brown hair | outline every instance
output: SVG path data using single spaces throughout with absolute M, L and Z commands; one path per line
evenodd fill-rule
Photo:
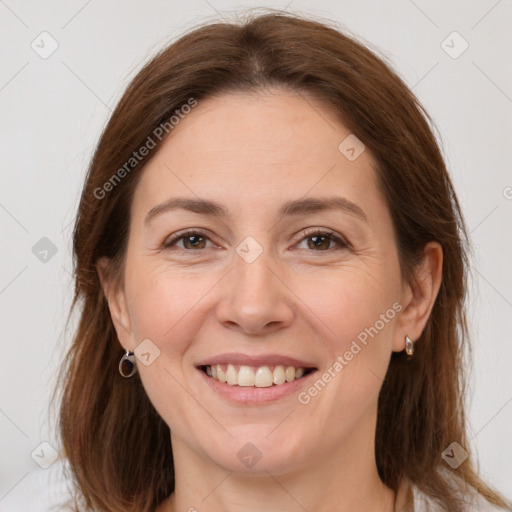
M 401 353 L 393 353 L 379 397 L 375 452 L 379 476 L 394 491 L 404 476 L 452 512 L 462 508 L 447 480 L 437 470 L 445 465 L 440 454 L 455 440 L 469 452 L 464 413 L 464 355 L 468 340 L 464 306 L 467 266 L 467 237 L 461 211 L 427 115 L 410 90 L 387 65 L 364 46 L 327 23 L 274 11 L 236 23 L 215 23 L 196 28 L 157 54 L 133 79 L 115 109 L 101 137 L 90 166 L 80 202 L 74 233 L 75 292 L 71 312 L 80 304 L 81 312 L 73 343 L 66 356 L 61 375 L 63 385 L 59 423 L 63 446 L 83 507 L 103 511 L 151 511 L 174 491 L 174 472 L 169 429 L 150 403 L 138 376 L 124 380 L 116 370 L 122 351 L 114 329 L 96 268 L 99 257 L 110 258 L 109 273 L 122 286 L 123 259 L 126 248 L 131 198 L 144 164 L 136 165 L 110 188 L 105 198 L 98 198 L 98 192 L 144 143 L 150 135 L 192 98 L 198 101 L 223 93 L 258 90 L 276 85 L 317 99 L 364 143 L 376 161 L 380 185 L 392 216 L 403 276 L 411 280 L 426 242 L 439 241 L 443 250 L 443 279 L 435 305 L 411 361 Z M 471 457 L 453 471 L 494 505 L 507 506 L 506 502 L 477 476 Z

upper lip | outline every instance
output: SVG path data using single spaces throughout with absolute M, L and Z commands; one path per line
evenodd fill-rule
M 248 355 L 240 353 L 223 353 L 208 358 L 196 364 L 196 366 L 209 366 L 219 364 L 232 364 L 259 367 L 262 366 L 275 366 L 279 365 L 288 366 L 292 366 L 296 368 L 316 368 L 315 365 L 308 362 L 284 355 L 277 354 L 253 355 Z

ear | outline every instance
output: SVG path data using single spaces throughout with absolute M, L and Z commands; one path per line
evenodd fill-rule
M 103 291 L 108 304 L 112 321 L 120 343 L 125 350 L 131 350 L 133 343 L 131 334 L 132 332 L 129 312 L 127 307 L 127 303 L 124 288 L 118 277 L 114 278 L 109 270 L 109 266 L 110 262 L 108 258 L 102 257 L 97 262 L 97 269 Z
M 393 350 L 398 352 L 404 350 L 406 334 L 414 342 L 420 337 L 429 318 L 440 288 L 442 277 L 443 252 L 441 245 L 437 242 L 430 242 L 425 245 L 422 259 L 415 271 L 415 278 L 413 283 L 404 282 L 401 302 L 403 309 L 398 319 L 397 328 L 397 337 L 394 341 Z

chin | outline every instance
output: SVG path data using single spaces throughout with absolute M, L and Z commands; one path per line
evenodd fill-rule
M 229 471 L 250 475 L 262 475 L 287 473 L 296 470 L 304 456 L 304 447 L 309 445 L 305 440 L 300 441 L 284 431 L 284 435 L 277 435 L 271 430 L 276 428 L 277 423 L 270 428 L 266 425 L 257 429 L 252 425 L 251 428 L 241 429 L 227 441 L 218 445 L 218 449 L 212 451 L 208 449 L 210 458 L 218 465 Z M 213 439 L 210 447 L 214 444 Z

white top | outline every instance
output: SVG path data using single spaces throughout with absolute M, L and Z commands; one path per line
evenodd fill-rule
M 497 512 L 512 511 L 512 508 L 502 509 L 490 503 L 482 496 L 474 492 L 473 496 L 465 496 L 466 507 L 464 508 L 464 512 Z M 446 512 L 438 506 L 431 498 L 414 487 L 413 489 L 414 497 L 414 507 L 412 510 L 415 512 Z
M 66 480 L 64 474 L 65 464 L 61 461 L 57 461 L 47 469 L 34 469 L 25 476 L 21 475 L 16 485 L 10 489 L 6 489 L 3 493 L 3 498 L 0 502 L 0 512 L 73 512 L 73 509 L 65 505 L 70 497 L 69 484 Z M 399 489 L 397 501 L 405 497 L 407 504 L 400 509 L 397 508 L 395 512 L 444 512 L 429 496 L 419 490 L 416 486 L 404 481 Z M 505 510 L 512 511 L 512 506 L 508 509 L 501 509 L 489 503 L 481 496 L 472 491 L 464 493 L 464 501 L 468 504 L 463 512 L 501 512 Z M 446 470 L 446 477 L 453 475 L 450 470 Z
M 463 512 L 497 512 L 512 511 L 512 508 L 504 509 L 496 506 L 490 503 L 477 493 L 475 492 L 471 495 L 465 496 L 464 500 L 466 504 Z M 414 507 L 411 511 L 418 512 L 446 512 L 427 495 L 418 490 L 414 485 L 413 487 L 414 501 Z
M 397 507 L 394 512 L 445 512 L 445 510 L 430 496 L 421 491 L 418 487 L 405 480 L 404 480 L 398 491 L 397 502 L 403 502 L 406 504 L 401 508 Z M 457 498 L 461 500 L 465 505 L 463 512 L 497 512 L 512 511 L 512 504 L 506 509 L 500 508 L 490 503 L 481 495 L 468 485 L 461 485 L 461 479 L 454 474 L 451 470 L 444 468 L 441 472 L 445 479 L 451 482 L 454 486 L 458 484 L 460 489 L 456 494 Z

